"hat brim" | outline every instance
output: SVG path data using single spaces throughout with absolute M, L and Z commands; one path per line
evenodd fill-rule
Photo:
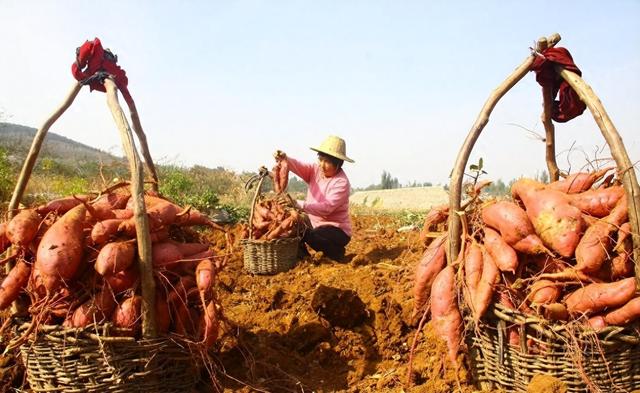
M 339 159 L 345 161 L 352 163 L 355 163 L 355 161 L 346 156 L 336 152 L 326 150 L 319 148 L 310 147 L 311 150 L 325 154 Z

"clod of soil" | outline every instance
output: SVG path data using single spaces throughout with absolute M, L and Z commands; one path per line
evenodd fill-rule
M 532 379 L 529 384 L 527 388 L 527 393 L 567 393 L 567 388 L 566 384 L 557 378 L 549 375 L 541 374 L 536 374 Z
M 361 324 L 368 315 L 365 305 L 355 291 L 336 288 L 321 285 L 316 289 L 311 302 L 312 309 L 322 317 L 331 323 L 332 326 L 337 326 L 345 328 L 352 328 Z

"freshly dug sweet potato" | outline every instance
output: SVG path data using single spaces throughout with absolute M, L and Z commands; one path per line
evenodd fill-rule
M 2 222 L 1 224 L 0 222 L 0 253 L 4 252 L 10 245 L 10 242 L 6 235 L 6 228 L 7 224 L 6 222 Z
M 535 282 L 528 288 L 530 292 L 528 298 L 532 305 L 551 304 L 556 302 L 560 297 L 562 291 L 559 283 L 549 280 L 542 279 Z
M 35 265 L 42 276 L 44 286 L 48 291 L 52 291 L 58 288 L 60 284 L 60 280 L 68 280 L 72 278 L 78 269 L 83 257 L 84 249 L 84 238 L 83 231 L 86 208 L 82 205 L 78 205 L 66 213 L 49 228 L 44 235 L 38 246 Z
M 432 230 L 439 224 L 446 221 L 448 219 L 449 205 L 445 204 L 431 208 L 431 210 L 426 214 L 422 229 L 419 236 L 419 240 L 421 244 L 425 244 L 427 238 L 427 234 Z
M 21 259 L 20 259 L 4 279 L 0 285 L 0 310 L 3 310 L 9 306 L 13 301 L 17 299 L 20 293 L 26 286 L 31 273 L 31 266 Z
M 576 262 L 576 269 L 586 272 L 594 272 L 599 270 L 603 263 L 607 258 L 613 246 L 613 235 L 618 229 L 628 218 L 628 207 L 626 201 L 626 196 L 623 196 L 615 207 L 608 216 L 589 227 L 581 239 L 575 251 Z
M 139 273 L 135 265 L 127 269 L 105 277 L 105 280 L 115 294 L 119 294 L 129 289 L 134 288 L 137 284 L 139 280 Z
M 551 183 L 546 186 L 548 188 L 560 191 L 569 194 L 580 193 L 589 190 L 593 185 L 596 182 L 606 174 L 606 173 L 615 167 L 608 167 L 594 172 L 581 172 L 572 174 L 563 179 Z
M 488 253 L 490 254 L 499 270 L 505 272 L 510 272 L 514 273 L 518 267 L 518 258 L 515 250 L 510 246 L 507 243 L 500 235 L 500 234 L 491 228 L 485 227 L 484 230 L 484 245 Z
M 444 267 L 446 263 L 445 252 L 445 246 L 448 235 L 446 234 L 434 240 L 426 250 L 416 266 L 413 292 L 414 294 L 414 304 L 412 316 L 412 320 L 415 320 L 424 310 L 426 304 L 430 296 L 431 291 L 431 287 L 436 276 Z
M 90 299 L 78 307 L 71 316 L 70 326 L 78 328 L 83 327 L 95 322 L 97 323 L 101 323 L 107 320 L 113 312 L 116 306 L 116 301 L 114 296 L 107 287 L 103 287 L 103 289 Z
M 545 246 L 555 251 L 563 257 L 572 257 L 585 228 L 585 222 L 579 209 L 571 205 L 567 194 L 551 189 L 530 189 L 525 192 L 520 192 L 519 196 L 524 203 L 526 212 L 534 227 L 536 233 L 542 240 Z
M 598 283 L 590 284 L 573 292 L 567 297 L 565 301 L 568 311 L 572 314 L 584 314 L 589 315 L 597 313 L 603 310 L 618 307 L 626 303 L 634 297 L 636 288 L 634 278 L 630 277 L 622 280 L 610 283 Z
M 127 269 L 133 264 L 136 254 L 136 242 L 129 240 L 131 241 L 126 241 L 112 242 L 105 245 L 100 251 L 94 265 L 95 270 L 102 276 L 108 276 Z
M 436 277 L 433 283 L 432 291 L 431 312 L 434 329 L 437 335 L 446 341 L 448 349 L 448 359 L 455 364 L 462 337 L 462 318 L 458 306 L 455 285 L 455 270 L 451 264 L 442 270 Z
M 120 225 L 124 220 L 122 219 L 114 218 L 97 222 L 93 227 L 91 233 L 91 239 L 94 244 L 99 245 L 106 243 L 108 240 L 117 234 Z
M 141 313 L 142 297 L 137 295 L 127 298 L 117 306 L 112 316 L 112 321 L 114 326 L 131 329 L 135 332 L 140 328 Z
M 634 275 L 634 271 L 635 265 L 632 258 L 633 248 L 632 239 L 628 236 L 621 245 L 614 247 L 617 254 L 611 261 L 611 280 L 614 281 L 624 278 L 630 277 Z
M 527 254 L 540 254 L 549 252 L 543 244 L 541 240 L 536 234 L 533 226 L 524 210 L 512 202 L 501 201 L 484 206 L 482 210 L 482 219 L 486 225 L 500 232 L 503 239 L 517 251 Z
M 33 209 L 26 209 L 21 211 L 8 222 L 6 229 L 6 235 L 11 244 L 24 248 L 28 247 L 35 237 L 38 231 L 38 228 L 42 220 L 41 216 Z
M 586 191 L 582 193 L 569 195 L 569 200 L 571 204 L 579 209 L 584 213 L 592 216 L 601 218 L 610 214 L 611 210 L 615 207 L 618 202 L 624 195 L 624 189 L 620 186 L 613 186 L 603 189 L 594 189 Z
M 490 305 L 496 286 L 500 279 L 499 271 L 491 255 L 485 250 L 483 253 L 483 264 L 482 275 L 477 287 L 474 298 L 472 300 L 471 307 L 474 320 L 477 322 L 481 319 Z
M 625 325 L 639 318 L 640 318 L 640 297 L 635 297 L 624 305 L 615 310 L 609 312 L 604 316 L 605 320 L 608 325 L 616 325 L 618 326 Z
M 483 266 L 482 247 L 473 240 L 465 252 L 464 268 L 465 274 L 465 282 L 469 295 L 469 301 L 475 297 L 475 293 L 482 276 Z
M 218 311 L 216 305 L 214 301 L 210 301 L 204 310 L 200 324 L 200 337 L 201 341 L 205 347 L 209 347 L 214 344 L 218 337 L 219 324 Z M 286 183 L 284 186 L 286 187 Z
M 36 208 L 37 212 L 43 216 L 49 213 L 54 212 L 58 214 L 64 214 L 73 208 L 83 203 L 88 201 L 91 197 L 88 195 L 73 195 L 75 196 L 66 197 L 54 200 L 47 203 Z
M 560 303 L 552 303 L 548 304 L 541 304 L 543 310 L 543 314 L 546 319 L 553 321 L 564 321 L 568 320 L 570 316 L 567 309 L 565 304 Z

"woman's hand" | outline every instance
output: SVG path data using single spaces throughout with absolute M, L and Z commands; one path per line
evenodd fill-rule
M 287 158 L 286 153 L 280 150 L 276 150 L 276 151 L 273 155 L 276 161 L 278 161 L 278 162 Z

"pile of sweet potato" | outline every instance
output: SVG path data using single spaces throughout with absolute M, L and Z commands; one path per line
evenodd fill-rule
M 463 316 L 468 314 L 477 322 L 483 317 L 493 303 L 556 323 L 577 323 L 596 330 L 608 325 L 622 326 L 640 318 L 640 297 L 636 289 L 627 201 L 624 190 L 612 175 L 599 182 L 611 168 L 591 173 L 577 173 L 550 184 L 544 184 L 526 178 L 514 183 L 511 189 L 512 199 L 483 201 L 479 198 L 467 205 L 463 219 L 463 246 L 457 259 L 447 266 L 448 232 L 431 242 L 417 266 L 414 287 L 414 317 L 427 316 L 429 311 L 436 330 L 447 341 L 450 359 L 455 362 L 462 336 Z M 425 225 L 432 226 L 447 219 L 448 211 L 443 207 L 427 218 Z M 509 344 L 519 345 L 520 337 L 516 327 L 509 330 Z
M 271 240 L 296 237 L 301 235 L 304 227 L 304 220 L 300 212 L 294 207 L 295 202 L 286 194 L 281 193 L 274 196 L 267 196 L 263 195 L 256 201 L 251 222 L 251 235 L 247 227 L 243 237 L 258 240 Z
M 142 301 L 137 260 L 136 224 L 130 194 L 120 189 L 103 194 L 93 199 L 88 196 L 74 196 L 52 201 L 39 207 L 22 210 L 9 221 L 0 224 L 0 253 L 5 252 L 5 260 L 15 260 L 15 265 L 0 285 L 0 309 L 6 308 L 24 292 L 30 299 L 29 313 L 36 324 L 61 324 L 67 327 L 81 328 L 93 323 L 111 322 L 128 334 L 136 336 L 140 334 Z M 221 312 L 214 285 L 216 274 L 224 265 L 224 256 L 214 254 L 207 243 L 182 241 L 190 234 L 184 227 L 195 225 L 208 225 L 220 229 L 204 215 L 193 209 L 184 209 L 158 196 L 146 195 L 145 200 L 152 242 L 152 257 L 156 294 L 156 320 L 158 332 L 162 335 L 172 333 L 209 346 L 217 339 Z M 12 244 L 10 251 L 4 251 Z M 191 238 L 198 238 L 192 233 Z

